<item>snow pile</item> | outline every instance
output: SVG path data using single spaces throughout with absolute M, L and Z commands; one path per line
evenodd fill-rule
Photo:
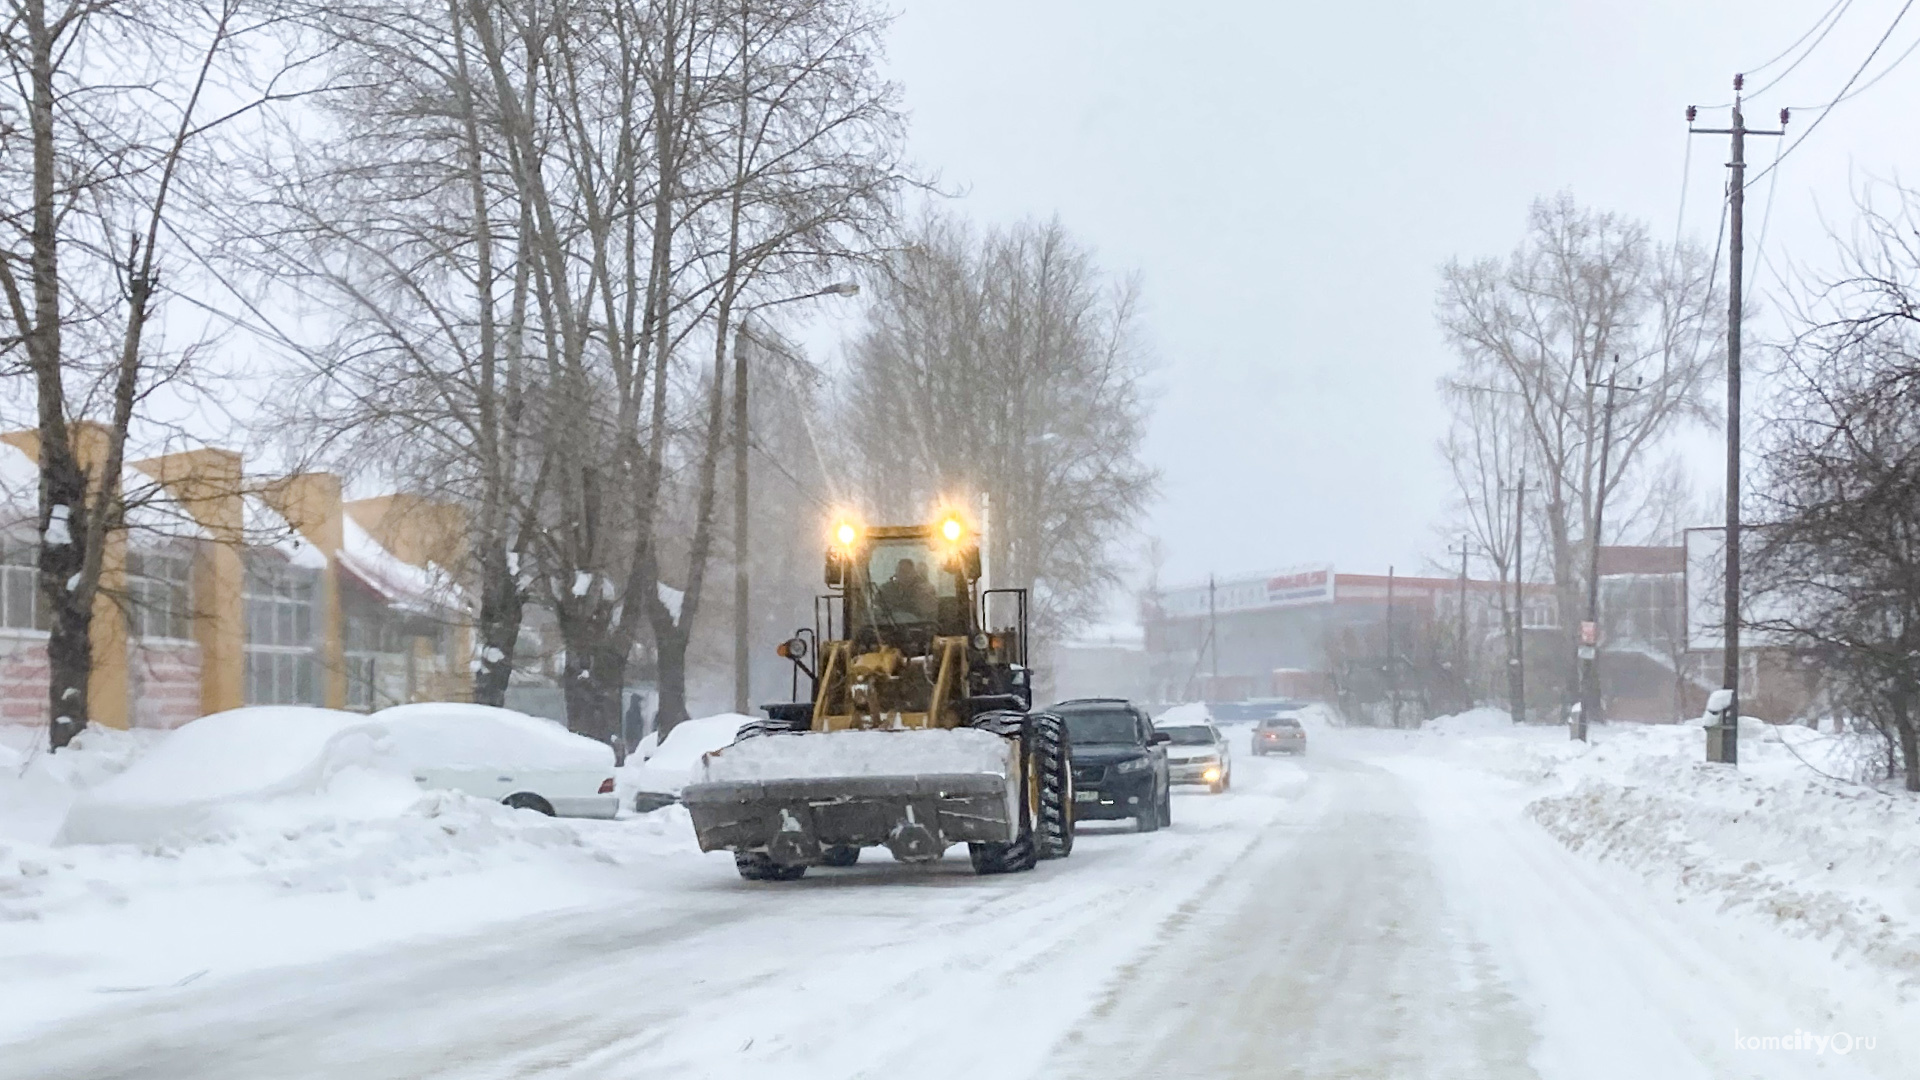
M 1439 735 L 1478 735 L 1511 731 L 1514 726 L 1512 719 L 1505 710 L 1487 707 L 1479 707 L 1465 712 L 1431 719 L 1422 724 L 1422 730 Z
M 730 745 L 741 727 L 755 719 L 742 714 L 728 713 L 715 716 L 690 719 L 675 725 L 667 737 L 640 763 L 629 763 L 622 778 L 637 791 L 660 794 L 676 794 L 694 778 L 704 755 Z
M 934 729 L 910 731 L 854 731 L 770 736 L 744 741 L 706 755 L 701 775 L 703 780 L 730 782 L 875 776 L 981 773 L 1011 775 L 1013 742 L 988 732 L 974 729 Z
M 1171 707 L 1152 719 L 1156 728 L 1174 726 L 1185 726 L 1205 724 L 1213 720 L 1211 712 L 1205 702 L 1189 702 Z
M 50 844 L 76 797 L 122 772 L 142 753 L 168 733 L 149 730 L 125 731 L 94 726 L 82 731 L 68 747 L 56 755 L 45 750 L 46 730 L 37 727 L 8 730 L 6 734 L 17 738 L 0 746 L 0 845 L 8 841 Z
M 1568 740 L 1560 727 L 1451 739 L 1442 754 L 1545 790 L 1526 805 L 1526 813 L 1569 849 L 1623 867 L 1729 910 L 1743 910 L 1888 971 L 1908 985 L 1920 986 L 1920 872 L 1910 855 L 1920 848 L 1920 798 L 1829 778 L 1819 772 L 1852 752 L 1843 739 L 1800 727 L 1771 725 L 1743 717 L 1740 766 L 1732 768 L 1704 762 L 1704 733 L 1695 725 L 1604 725 L 1593 728 L 1591 745 Z
M 56 841 L 63 843 L 142 843 L 169 837 L 214 835 L 262 824 L 257 818 L 267 806 L 303 817 L 337 814 L 356 817 L 390 815 L 419 795 L 408 776 L 391 776 L 392 784 L 351 783 L 334 792 L 331 781 L 341 771 L 357 766 L 365 772 L 375 769 L 381 729 L 363 717 L 319 708 L 278 706 L 242 708 L 204 717 L 182 726 L 121 774 L 88 790 L 73 801 Z M 282 808 L 272 804 L 295 800 Z

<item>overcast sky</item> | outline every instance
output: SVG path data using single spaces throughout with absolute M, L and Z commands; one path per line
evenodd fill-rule
M 889 62 L 912 114 L 911 151 L 919 163 L 965 194 L 958 207 L 984 222 L 1057 214 L 1115 271 L 1138 271 L 1147 297 L 1145 326 L 1160 361 L 1157 408 L 1145 456 L 1163 472 L 1162 495 L 1142 529 L 1166 542 L 1169 579 L 1332 562 L 1347 571 L 1423 570 L 1446 543 L 1434 530 L 1450 495 L 1434 446 L 1445 424 L 1434 382 L 1451 363 L 1432 321 L 1436 268 L 1452 255 L 1505 254 L 1518 241 L 1531 198 L 1568 188 L 1583 202 L 1647 219 L 1664 243 L 1675 229 L 1686 149 L 1684 106 L 1726 103 L 1734 71 L 1758 68 L 1814 24 L 1830 3 L 1767 0 L 1310 4 L 1127 0 L 906 0 L 892 34 Z M 1769 259 L 1824 260 L 1831 245 L 1818 215 L 1843 228 L 1852 212 L 1849 184 L 1914 168 L 1920 57 L 1835 111 L 1782 165 L 1764 252 Z M 1889 25 L 1905 0 L 1855 0 L 1810 58 L 1747 108 L 1750 125 L 1831 99 Z M 1685 228 L 1712 245 L 1727 140 L 1698 136 L 1694 147 Z M 1867 79 L 1920 40 L 1919 10 L 1894 32 Z M 1749 246 L 1757 242 L 1767 192 L 1749 196 Z M 1687 440 L 1712 485 L 1712 436 Z M 1773 144 L 1756 139 L 1748 158 L 1770 160 Z M 1790 127 L 1803 133 L 1817 114 L 1806 111 Z

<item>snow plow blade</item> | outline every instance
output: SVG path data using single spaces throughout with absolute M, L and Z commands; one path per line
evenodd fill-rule
M 1006 777 L 991 772 L 923 775 L 822 777 L 708 782 L 689 785 L 682 794 L 702 850 L 764 851 L 779 864 L 803 865 L 820 860 L 822 849 L 832 846 L 885 846 L 902 862 L 936 859 L 948 846 L 959 843 L 1006 842 L 1014 837 L 1016 804 Z

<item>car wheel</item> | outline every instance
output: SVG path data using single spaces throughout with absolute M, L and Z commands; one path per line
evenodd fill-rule
M 861 854 L 861 847 L 849 845 L 831 845 L 824 848 L 821 855 L 821 864 L 830 867 L 850 867 L 857 863 Z
M 1170 797 L 1164 794 L 1158 799 L 1153 799 L 1136 813 L 1135 817 L 1137 832 L 1146 833 L 1157 831 L 1161 826 L 1162 813 L 1160 807 L 1160 802 Z
M 1160 799 L 1158 807 L 1158 819 L 1161 827 L 1172 827 L 1170 790 L 1163 793 Z
M 550 803 L 539 795 L 527 792 L 518 792 L 505 797 L 502 801 L 503 805 L 513 809 L 522 809 L 531 810 L 547 816 L 554 816 L 554 810 Z
M 1223 776 L 1220 785 L 1220 790 L 1225 791 L 1231 789 L 1231 770 L 1229 769 Z

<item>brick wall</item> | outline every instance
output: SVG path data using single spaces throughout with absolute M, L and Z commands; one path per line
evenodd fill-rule
M 45 726 L 47 719 L 49 669 L 47 661 L 45 636 L 15 632 L 0 635 L 0 724 Z
M 199 646 L 187 642 L 140 643 L 130 649 L 129 664 L 130 696 L 132 704 L 132 726 L 148 728 L 173 728 L 199 716 L 201 711 L 201 667 Z

